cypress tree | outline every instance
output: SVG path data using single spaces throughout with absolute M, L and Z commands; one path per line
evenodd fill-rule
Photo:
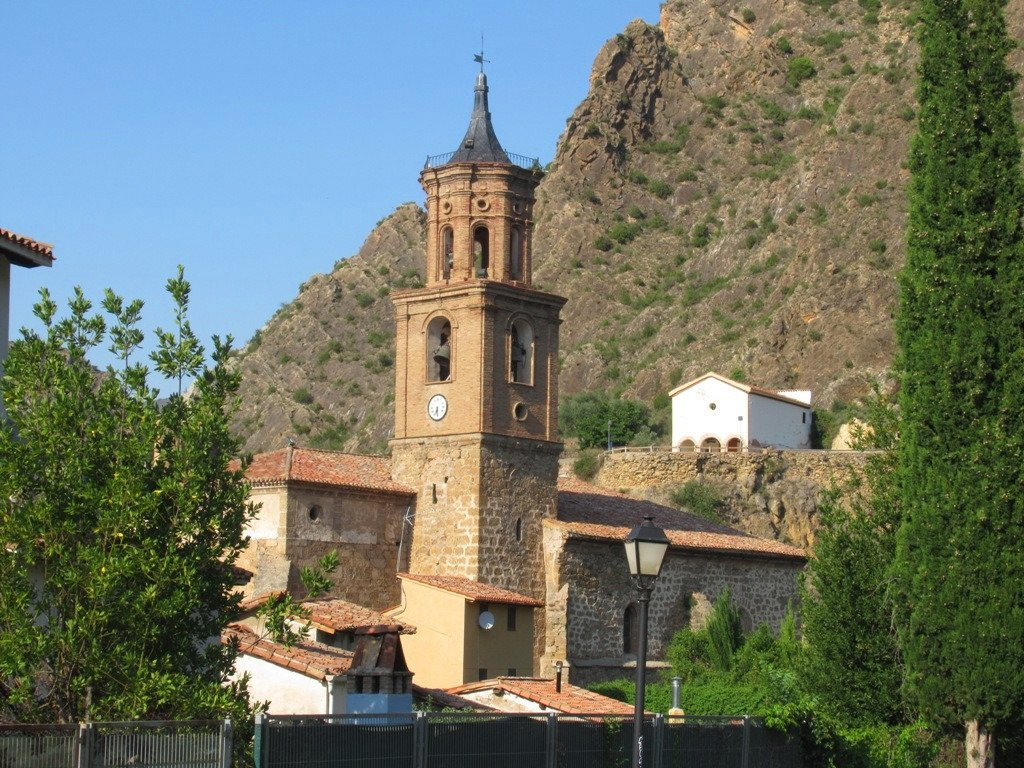
M 936 723 L 965 726 L 969 766 L 994 765 L 994 737 L 1024 705 L 1024 419 L 1022 400 L 1023 331 L 1020 149 L 1012 111 L 1015 79 L 1004 61 L 1012 45 L 1006 34 L 1001 0 L 921 0 L 918 132 L 911 143 L 907 264 L 901 276 L 897 337 L 900 348 L 900 430 L 897 451 L 897 483 L 902 518 L 894 564 L 900 642 L 906 667 L 904 687 L 911 703 Z

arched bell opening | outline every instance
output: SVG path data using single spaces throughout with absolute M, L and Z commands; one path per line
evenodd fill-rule
M 437 382 L 447 381 L 451 380 L 452 342 L 452 330 L 450 321 L 442 315 L 430 321 L 427 330 L 426 359 L 427 380 Z
M 512 324 L 509 330 L 509 378 L 511 382 L 529 384 L 533 384 L 534 350 L 534 332 L 531 324 L 524 319 L 516 319 Z
M 442 279 L 449 280 L 454 262 L 454 236 L 453 229 L 449 226 L 445 226 L 441 233 L 441 247 L 440 252 L 441 264 L 440 272 Z
M 519 228 L 515 227 L 510 231 L 509 256 L 509 264 L 508 268 L 509 278 L 514 281 L 522 281 L 522 236 Z
M 475 276 L 479 278 L 484 278 L 488 277 L 489 263 L 489 232 L 485 226 L 479 226 L 474 230 L 473 237 L 473 247 Z

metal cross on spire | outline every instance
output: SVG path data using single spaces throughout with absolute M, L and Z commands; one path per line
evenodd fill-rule
M 483 35 L 481 35 L 481 50 L 479 54 L 474 54 L 473 60 L 480 64 L 480 71 L 483 72 L 484 70 L 484 63 L 490 63 L 490 60 L 486 60 L 484 57 L 484 42 Z

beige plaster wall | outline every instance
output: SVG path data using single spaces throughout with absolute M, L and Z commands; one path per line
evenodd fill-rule
M 396 620 L 416 626 L 416 633 L 402 636 L 402 645 L 408 666 L 413 673 L 416 684 L 427 687 L 449 687 L 463 683 L 466 631 L 465 620 L 467 608 L 465 598 L 407 579 L 402 581 L 402 594 L 400 608 L 390 613 Z

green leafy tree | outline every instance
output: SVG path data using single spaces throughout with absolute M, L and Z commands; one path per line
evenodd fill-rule
M 971 766 L 993 765 L 994 738 L 1024 707 L 1024 424 L 1024 253 L 1021 246 L 1022 188 L 1019 145 L 1013 111 L 1015 77 L 1005 63 L 1012 44 L 1006 33 L 1001 0 L 924 0 L 920 6 L 919 123 L 911 146 L 907 264 L 901 276 L 897 332 L 901 389 L 897 473 L 902 520 L 893 571 L 898 583 L 898 622 L 906 672 L 905 689 L 913 704 L 935 723 L 965 726 L 968 761 Z
M 901 723 L 905 716 L 900 690 L 902 679 L 902 663 L 893 622 L 892 604 L 887 594 L 887 574 L 895 549 L 895 526 L 886 506 L 874 506 L 863 496 L 849 510 L 833 496 L 822 505 L 821 525 L 806 576 L 801 582 L 804 652 L 798 669 L 802 687 L 815 695 L 823 712 L 852 725 Z M 876 457 L 890 464 L 891 457 Z
M 610 434 L 613 445 L 626 445 L 639 433 L 645 430 L 651 430 L 649 409 L 641 402 L 624 398 L 612 398 L 596 392 L 584 392 L 562 399 L 559 410 L 560 428 L 563 434 L 578 438 L 581 449 L 606 447 L 609 435 L 609 422 L 611 422 Z
M 245 543 L 243 527 L 253 513 L 242 471 L 227 464 L 240 447 L 228 429 L 228 413 L 234 405 L 240 376 L 227 367 L 230 340 L 213 339 L 212 362 L 204 365 L 204 351 L 187 322 L 189 286 L 181 271 L 167 283 L 175 308 L 174 330 L 158 331 L 155 370 L 180 388 L 164 402 L 149 383 L 147 366 L 133 360 L 145 338 L 137 326 L 143 306 L 107 292 L 99 314 L 77 289 L 63 318 L 45 289 L 34 311 L 44 327 L 41 335 L 28 330 L 11 346 L 1 390 L 9 420 L 0 425 L 0 662 L 0 720 L 69 722 L 84 719 L 182 718 L 231 716 L 242 729 L 251 715 L 244 684 L 227 685 L 236 649 L 219 644 L 220 629 L 238 612 L 231 567 Z M 88 358 L 106 340 L 119 364 L 99 372 Z M 186 380 L 195 378 L 187 396 L 179 391 Z
M 727 673 L 732 667 L 734 654 L 744 642 L 740 612 L 731 600 L 730 590 L 726 589 L 718 597 L 708 618 L 706 629 L 708 639 L 709 657 L 714 668 Z

